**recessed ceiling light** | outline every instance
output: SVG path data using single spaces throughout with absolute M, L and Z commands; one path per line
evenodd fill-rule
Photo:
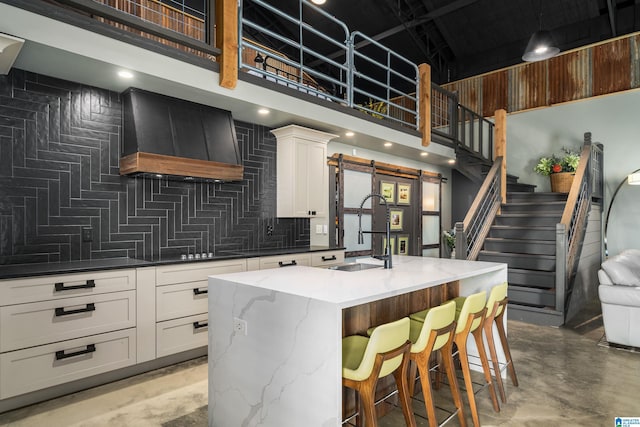
M 384 145 L 386 147 L 391 147 L 393 144 L 390 142 L 385 142 Z
M 121 70 L 117 72 L 118 76 L 122 78 L 129 79 L 133 78 L 134 76 L 132 72 L 125 70 Z
M 317 5 L 321 5 L 327 2 L 325 1 L 327 0 L 311 0 L 312 2 L 313 3 Z
M 448 162 L 450 164 L 454 164 L 456 162 L 455 159 L 449 159 Z
M 260 108 L 258 111 L 259 114 L 262 115 L 266 115 L 270 113 L 270 110 L 269 110 L 265 108 Z
M 425 152 L 421 152 L 420 154 L 423 158 L 424 157 L 428 156 L 429 153 Z
M 351 131 L 347 131 L 345 134 L 345 136 L 350 137 L 354 136 L 354 132 Z

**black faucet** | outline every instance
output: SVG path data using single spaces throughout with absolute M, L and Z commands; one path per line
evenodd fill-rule
M 364 244 L 364 233 L 373 234 L 386 234 L 386 241 L 385 254 L 381 255 L 373 255 L 373 258 L 383 260 L 385 269 L 392 269 L 392 259 L 390 237 L 390 212 L 388 204 L 384 196 L 378 193 L 372 193 L 366 196 L 365 196 L 360 205 L 358 213 L 358 219 L 359 223 L 358 232 L 358 244 Z M 386 209 L 386 231 L 363 231 L 361 223 L 363 207 L 364 203 L 370 198 L 377 197 L 383 201 Z

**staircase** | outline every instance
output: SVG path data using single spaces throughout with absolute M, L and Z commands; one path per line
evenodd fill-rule
M 567 194 L 557 193 L 546 193 L 527 191 L 507 192 L 507 202 L 502 204 L 501 212 L 496 218 L 484 243 L 483 249 L 479 253 L 478 260 L 504 263 L 508 263 L 509 299 L 509 318 L 536 324 L 559 326 L 564 322 L 563 311 L 556 311 L 555 285 L 556 251 L 556 224 L 560 222 L 567 198 Z M 514 186 L 508 186 L 509 191 Z

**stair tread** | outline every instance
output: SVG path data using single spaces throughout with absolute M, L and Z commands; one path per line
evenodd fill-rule
M 550 205 L 554 205 L 563 206 L 567 203 L 564 201 L 539 201 L 535 202 L 508 202 L 502 203 L 503 207 L 504 205 L 517 206 L 529 206 Z
M 552 260 L 556 259 L 555 255 L 541 255 L 537 254 L 517 253 L 509 253 L 494 251 L 481 250 L 479 254 L 484 254 L 492 256 L 504 256 L 509 257 L 518 256 L 523 257 L 540 258 Z M 536 269 L 532 271 L 537 271 Z
M 524 274 L 531 273 L 538 275 L 540 274 L 545 275 L 555 275 L 555 272 L 551 271 L 537 270 L 526 269 L 514 268 L 508 268 L 508 272 Z
M 554 308 L 544 307 L 538 307 L 522 304 L 514 303 L 510 301 L 508 304 L 509 306 L 514 307 L 525 310 L 541 312 L 542 313 L 555 314 L 559 316 L 563 316 L 563 312 L 555 310 Z
M 545 226 L 535 225 L 531 226 L 519 225 L 492 225 L 491 228 L 502 229 L 532 229 L 544 231 L 550 230 L 554 230 L 557 228 L 554 226 Z
M 562 216 L 562 212 L 558 213 L 552 212 L 554 213 L 544 212 L 535 212 L 531 213 L 503 213 L 497 216 L 502 217 L 560 217 Z
M 527 239 L 506 238 L 494 237 L 487 237 L 484 241 L 490 241 L 498 243 L 503 243 L 508 242 L 512 243 L 535 244 L 555 245 L 556 244 L 555 240 Z
M 566 197 L 567 195 L 566 193 L 550 192 L 545 192 L 537 191 L 539 192 L 535 192 L 532 194 L 539 195 L 551 195 L 562 196 Z M 528 195 L 532 193 L 524 192 L 507 192 L 507 194 L 526 195 Z
M 509 284 L 509 289 L 538 293 L 555 294 L 555 289 L 553 288 L 549 288 L 537 287 L 529 286 L 515 285 Z

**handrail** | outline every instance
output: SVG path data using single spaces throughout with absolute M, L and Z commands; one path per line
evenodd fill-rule
M 299 0 L 297 15 L 290 15 L 280 10 L 276 7 L 262 0 L 239 0 L 239 30 L 238 56 L 240 69 L 247 69 L 265 78 L 272 78 L 281 83 L 290 86 L 328 98 L 336 102 L 345 102 L 344 95 L 348 93 L 350 84 L 348 80 L 350 71 L 349 58 L 349 47 L 346 42 L 349 38 L 350 34 L 348 27 L 342 22 L 307 0 Z M 268 13 L 298 27 L 296 31 L 286 34 L 265 28 L 243 16 L 244 3 L 250 1 L 254 7 L 262 8 L 262 13 Z M 298 79 L 293 80 L 286 76 L 280 76 L 252 63 L 243 62 L 242 52 L 247 46 L 263 56 L 268 56 L 293 68 L 298 75 Z M 279 52 L 275 52 L 246 38 L 242 31 L 244 27 L 253 29 L 281 44 L 290 48 L 298 53 L 295 58 L 290 58 Z M 320 53 L 304 45 L 305 37 L 319 38 L 343 51 L 344 63 L 340 63 L 332 59 L 326 58 Z M 338 37 L 330 37 L 327 32 L 318 30 L 304 20 L 304 12 L 307 8 L 325 19 L 324 24 L 341 33 Z M 332 93 L 305 84 L 305 75 L 334 86 L 336 90 Z M 320 58 L 323 64 L 323 69 L 308 65 Z
M 263 0 L 239 0 L 239 68 L 303 91 L 313 93 L 368 113 L 376 117 L 389 119 L 414 129 L 419 129 L 418 98 L 419 78 L 418 67 L 412 62 L 358 31 L 351 32 L 345 24 L 307 0 L 298 0 L 298 14 L 288 14 Z M 269 56 L 293 69 L 298 75 L 298 79 L 291 79 L 292 72 L 287 71 L 287 76 L 280 76 L 243 58 L 242 51 L 247 47 L 264 56 Z M 284 33 L 278 26 L 267 28 L 243 16 L 244 3 L 248 3 L 266 13 L 298 28 Z M 253 30 L 296 53 L 288 57 L 281 53 L 267 50 L 264 46 L 249 40 L 243 32 L 243 28 Z M 340 55 L 328 57 L 304 44 L 307 38 L 321 39 L 327 44 L 339 49 Z M 318 30 L 306 20 L 303 12 L 308 9 L 319 15 L 321 19 L 322 31 Z M 305 84 L 305 75 L 313 78 L 320 85 L 331 85 L 324 90 Z M 368 48 L 364 52 L 356 40 L 362 39 L 368 41 Z M 332 26 L 331 31 L 325 26 Z
M 584 143 L 579 162 L 560 222 L 556 226 L 556 299 L 555 303 L 557 311 L 565 312 L 567 307 L 573 279 L 579 262 L 580 252 L 593 196 L 601 193 L 601 186 L 603 173 L 602 166 L 602 146 L 591 142 L 591 133 L 587 132 L 584 136 Z
M 414 128 L 419 128 L 419 116 L 416 111 L 418 103 L 419 74 L 418 68 L 415 64 L 373 39 L 358 31 L 354 31 L 349 36 L 350 71 L 350 90 L 349 103 L 351 107 L 355 106 L 356 95 L 363 95 L 386 106 L 384 111 L 373 110 L 360 106 L 358 107 L 373 114 L 380 115 Z M 390 101 L 398 97 L 403 97 L 411 101 L 414 107 L 408 108 L 400 104 L 395 104 Z M 357 39 L 368 41 L 367 51 L 370 52 L 372 48 L 376 49 L 375 55 L 365 53 L 357 48 L 360 44 Z M 373 86 L 373 91 L 358 84 L 360 82 L 366 82 L 369 86 Z M 404 114 L 389 114 L 392 109 L 399 111 Z M 404 69 L 411 70 L 403 74 L 398 70 Z M 384 75 L 384 79 L 379 78 L 380 73 Z M 378 59 L 379 57 L 384 57 L 384 62 Z M 408 116 L 409 120 L 403 118 Z
M 501 190 L 502 181 L 500 172 L 502 167 L 503 157 L 498 157 L 491 168 L 465 217 L 464 221 L 455 223 L 456 241 L 456 259 L 476 260 L 486 237 L 502 203 Z
M 289 15 L 267 0 L 238 0 L 238 68 L 310 94 L 361 110 L 375 117 L 388 119 L 414 129 L 422 130 L 421 121 L 431 126 L 435 135 L 445 144 L 472 147 L 486 139 L 484 129 L 488 129 L 489 144 L 474 150 L 486 157 L 491 151 L 491 122 L 459 105 L 457 95 L 430 82 L 433 107 L 431 117 L 421 117 L 417 107 L 424 92 L 420 93 L 420 76 L 418 66 L 377 41 L 357 31 L 351 31 L 344 23 L 307 0 L 298 0 L 298 11 Z M 106 0 L 59 0 L 59 2 L 161 38 L 200 56 L 209 55 L 217 57 L 221 64 L 222 50 L 213 46 L 213 10 L 209 9 L 195 17 L 197 11 L 185 7 L 183 11 L 158 0 L 135 0 L 140 7 L 127 8 L 124 2 L 110 2 Z M 286 31 L 279 31 L 278 25 L 261 25 L 243 16 L 244 3 L 261 9 L 259 15 L 269 15 L 286 27 Z M 243 27 L 260 33 L 260 38 L 270 39 L 280 48 L 285 45 L 293 52 L 290 57 L 259 42 L 243 37 Z M 319 39 L 338 50 L 339 54 L 324 55 L 303 42 L 309 39 Z M 156 4 L 161 10 L 157 19 L 150 19 L 141 11 L 149 9 L 142 6 L 147 3 Z M 278 63 L 272 66 L 277 71 L 271 72 L 272 64 L 258 64 L 252 60 L 257 53 Z M 313 12 L 315 27 L 307 17 L 308 12 Z M 242 54 L 244 50 L 255 53 L 250 57 Z M 171 23 L 176 14 L 181 20 Z M 298 27 L 292 30 L 291 25 Z
M 457 143 L 461 146 L 474 153 L 481 158 L 491 162 L 494 151 L 494 143 L 493 138 L 494 124 L 479 114 L 458 103 L 458 111 L 457 116 L 458 120 L 457 139 Z
M 431 115 L 432 133 L 436 134 L 453 142 L 458 140 L 457 112 L 458 104 L 458 99 L 457 94 L 449 91 L 434 83 L 431 83 Z

